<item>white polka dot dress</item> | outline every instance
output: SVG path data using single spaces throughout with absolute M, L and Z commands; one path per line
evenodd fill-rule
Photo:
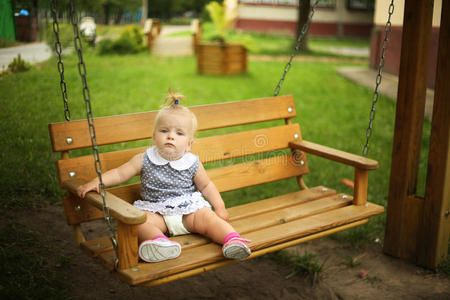
M 159 155 L 156 147 L 151 147 L 145 152 L 141 175 L 141 180 L 142 184 L 141 191 L 141 200 L 134 201 L 134 206 L 140 209 L 158 213 L 162 215 L 180 215 L 189 214 L 203 207 L 211 207 L 209 203 L 205 200 L 194 184 L 193 179 L 197 172 L 199 165 L 199 157 L 189 152 L 177 161 L 168 161 Z

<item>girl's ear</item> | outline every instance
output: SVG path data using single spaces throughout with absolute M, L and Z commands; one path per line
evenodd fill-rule
M 193 145 L 195 141 L 194 138 L 191 138 L 188 144 L 188 148 L 187 151 L 190 151 L 192 147 L 192 145 Z

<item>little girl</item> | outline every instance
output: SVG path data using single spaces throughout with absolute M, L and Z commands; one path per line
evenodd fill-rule
M 169 91 L 169 95 L 166 99 L 167 106 L 161 109 L 157 115 L 155 121 L 153 135 L 153 145 L 143 153 L 138 154 L 122 165 L 103 174 L 102 180 L 105 186 L 111 186 L 123 183 L 140 173 L 142 183 L 141 194 L 142 200 L 134 201 L 134 206 L 147 212 L 147 221 L 138 226 L 139 250 L 139 257 L 145 262 L 157 262 L 178 257 L 181 252 L 180 244 L 169 239 L 165 234 L 172 236 L 187 234 L 191 232 L 207 236 L 215 242 L 223 245 L 222 250 L 225 258 L 242 260 L 249 256 L 251 252 L 245 242 L 250 242 L 242 238 L 228 222 L 228 214 L 223 201 L 215 185 L 209 178 L 198 156 L 189 152 L 194 141 L 194 137 L 197 127 L 197 120 L 194 114 L 186 107 L 179 105 L 179 100 L 182 96 L 176 95 Z M 88 191 L 99 191 L 99 182 L 97 178 L 77 188 L 78 195 L 83 199 Z M 214 208 L 212 212 L 210 202 Z

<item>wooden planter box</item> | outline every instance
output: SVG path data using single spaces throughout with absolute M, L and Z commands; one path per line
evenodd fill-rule
M 212 43 L 197 43 L 197 67 L 198 73 L 203 74 L 228 75 L 230 74 L 243 73 L 247 72 L 247 51 L 244 46 L 237 44 L 223 44 L 211 42 Z

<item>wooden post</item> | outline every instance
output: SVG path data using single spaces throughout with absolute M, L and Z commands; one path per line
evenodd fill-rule
M 416 250 L 413 240 L 417 239 L 417 230 L 420 223 L 419 218 L 414 219 L 415 214 L 411 213 L 423 204 L 414 197 L 416 190 L 423 121 L 425 107 L 427 68 L 432 26 L 433 0 L 406 0 L 405 3 L 400 67 L 394 138 L 387 212 L 387 217 L 384 252 L 397 257 L 411 259 L 415 258 Z
M 354 198 L 353 203 L 356 205 L 365 205 L 367 202 L 368 179 L 368 170 L 366 170 L 360 169 L 355 167 L 355 173 L 354 177 L 355 179 L 354 194 Z
M 449 83 L 450 73 L 450 1 L 444 0 L 442 3 L 442 7 L 437 66 L 434 103 L 427 177 L 427 182 L 421 230 L 420 242 L 418 244 L 418 263 L 424 267 L 434 268 L 444 260 L 448 252 L 448 245 L 450 233 L 450 117 L 450 87 Z
M 119 262 L 118 269 L 127 269 L 138 265 L 138 234 L 136 225 L 128 225 L 118 221 L 117 237 Z

